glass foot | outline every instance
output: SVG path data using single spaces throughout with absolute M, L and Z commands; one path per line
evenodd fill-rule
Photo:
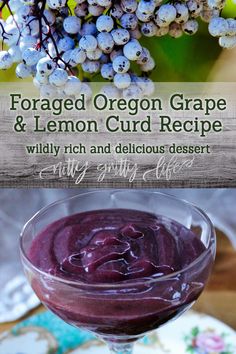
M 114 343 L 108 342 L 108 346 L 110 351 L 110 354 L 132 354 L 133 352 L 133 348 L 134 344 L 132 343 Z

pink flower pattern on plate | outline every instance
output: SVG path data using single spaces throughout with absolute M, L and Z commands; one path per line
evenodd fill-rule
M 192 354 L 234 354 L 230 345 L 226 343 L 225 339 L 226 339 L 224 334 L 219 334 L 214 331 L 210 329 L 203 331 L 200 330 L 199 327 L 193 327 L 189 335 L 185 336 L 185 341 L 187 345 L 186 352 Z
M 203 350 L 207 351 L 207 353 L 215 352 L 220 353 L 225 350 L 225 344 L 224 339 L 220 336 L 214 333 L 210 332 L 206 332 L 204 333 L 200 333 L 196 338 L 196 347 Z

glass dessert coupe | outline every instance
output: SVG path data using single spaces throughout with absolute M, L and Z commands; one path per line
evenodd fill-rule
M 147 333 L 176 318 L 192 306 L 203 290 L 211 271 L 215 255 L 215 232 L 210 220 L 201 210 L 189 203 L 163 193 L 139 190 L 112 190 L 108 189 L 88 192 L 56 202 L 41 210 L 30 219 L 24 227 L 20 239 L 21 256 L 25 272 L 35 292 L 44 305 L 66 322 L 77 327 L 91 331 L 107 343 L 111 353 L 131 354 L 135 341 L 142 337 Z

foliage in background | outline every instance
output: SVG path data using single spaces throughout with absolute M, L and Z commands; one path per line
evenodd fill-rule
M 207 24 L 202 23 L 198 34 L 194 36 L 184 36 L 178 39 L 171 38 L 166 36 L 161 38 L 154 37 L 141 40 L 141 43 L 150 50 L 157 65 L 151 75 L 152 80 L 158 82 L 171 82 L 184 81 L 188 82 L 197 81 L 206 81 L 209 74 L 214 64 L 222 51 L 218 44 L 218 40 L 211 37 L 208 33 Z M 0 81 L 3 82 L 11 81 L 15 82 L 23 81 L 20 79 L 16 79 L 14 67 L 6 71 L 0 71 Z M 231 0 L 228 1 L 223 13 L 225 17 L 236 17 L 236 3 Z M 92 81 L 100 81 L 101 77 L 97 76 Z M 69 3 L 74 1 L 73 0 L 69 0 Z M 31 78 L 26 81 L 31 81 Z

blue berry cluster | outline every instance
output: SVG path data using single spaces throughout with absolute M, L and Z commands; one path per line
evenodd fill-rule
M 1 12 L 5 6 L 11 12 L 6 21 L 0 19 L 0 36 L 6 49 L 0 52 L 0 69 L 7 69 L 17 62 L 16 75 L 20 78 L 33 77 L 33 81 L 43 96 L 53 96 L 57 94 L 73 96 L 82 90 L 89 96 L 91 92 L 84 79 L 100 73 L 103 78 L 114 83 L 113 94 L 122 94 L 124 97 L 150 95 L 155 87 L 147 75 L 155 68 L 155 63 L 148 49 L 142 46 L 139 40 L 142 36 L 149 37 L 160 37 L 168 34 L 176 39 L 184 34 L 193 35 L 198 31 L 198 17 L 209 24 L 209 31 L 212 36 L 219 37 L 219 44 L 226 49 L 236 46 L 236 19 L 225 19 L 220 16 L 226 0 L 178 0 L 167 3 L 159 0 L 76 0 L 73 11 L 68 5 L 67 0 L 3 0 L 0 7 Z M 140 77 L 131 69 L 133 63 L 137 64 L 141 73 Z M 108 94 L 106 86 L 103 90 Z

